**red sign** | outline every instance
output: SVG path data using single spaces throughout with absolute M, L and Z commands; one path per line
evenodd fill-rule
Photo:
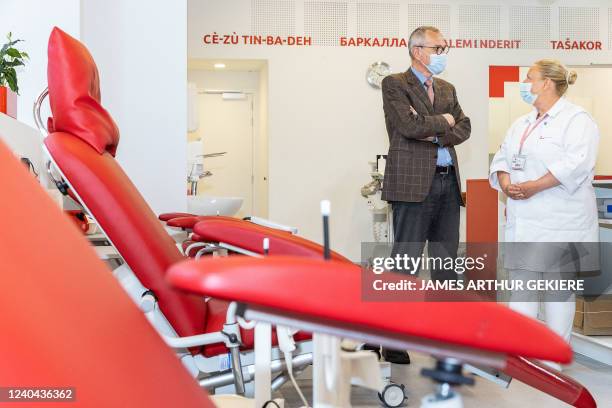
M 215 32 L 202 36 L 204 45 L 252 45 L 275 46 L 312 46 L 312 37 L 308 36 L 249 35 L 240 35 L 235 32 L 231 34 L 220 34 Z M 448 39 L 447 43 L 451 48 L 490 49 L 520 49 L 521 40 L 513 39 Z M 338 45 L 342 47 L 387 47 L 408 48 L 408 40 L 404 38 L 392 37 L 340 37 Z M 580 50 L 593 51 L 602 50 L 602 41 L 580 40 L 572 40 L 568 38 L 564 41 L 551 40 L 551 49 L 556 50 Z
M 214 33 L 204 35 L 202 39 L 205 45 L 266 45 L 270 46 L 277 45 L 300 46 L 308 46 L 312 45 L 312 37 L 296 36 L 289 36 L 285 37 L 268 35 L 269 36 L 255 35 L 237 35 L 237 33 L 220 35 L 215 32 Z

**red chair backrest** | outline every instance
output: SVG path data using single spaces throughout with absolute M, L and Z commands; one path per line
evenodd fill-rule
M 179 335 L 185 336 L 203 333 L 205 324 L 206 308 L 204 298 L 179 292 L 167 284 L 164 277 L 169 266 L 182 259 L 181 253 L 136 188 L 114 158 L 119 136 L 118 130 L 109 114 L 101 105 L 98 69 L 90 53 L 84 45 L 58 28 L 54 28 L 49 39 L 48 54 L 48 80 L 50 104 L 53 116 L 51 133 L 45 140 L 45 145 L 55 163 L 80 199 L 81 203 L 87 208 L 143 285 L 154 292 L 158 299 L 160 308 Z
M 2 227 L 0 238 L 0 320 L 4 329 L 0 339 L 0 383 L 4 387 L 72 387 L 76 401 L 64 404 L 77 407 L 213 407 L 212 403 L 169 348 L 163 342 L 84 239 L 76 226 L 61 211 L 6 146 L 0 142 L 0 188 L 4 196 L 0 202 L 0 220 Z M 35 407 L 58 406 L 57 402 L 28 402 L 22 406 Z

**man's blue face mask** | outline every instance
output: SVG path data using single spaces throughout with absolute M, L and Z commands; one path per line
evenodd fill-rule
M 430 54 L 430 64 L 424 66 L 434 75 L 437 75 L 441 73 L 445 70 L 447 63 L 447 54 L 443 54 L 439 55 L 435 54 Z

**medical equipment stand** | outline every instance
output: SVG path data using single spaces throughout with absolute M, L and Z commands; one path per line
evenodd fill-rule
M 342 351 L 340 338 L 326 334 L 314 332 L 313 337 L 313 407 L 322 408 L 350 408 L 351 383 L 375 390 L 381 389 L 382 384 L 378 370 L 378 360 L 375 354 L 368 351 L 362 351 L 350 352 Z M 330 203 L 326 200 L 321 202 L 321 211 L 323 219 L 324 257 L 328 261 L 331 257 L 329 227 Z
M 462 369 L 463 367 L 461 362 L 453 358 L 445 358 L 441 359 L 437 359 L 435 368 L 430 369 L 422 368 L 421 375 L 431 378 L 438 384 L 435 393 L 423 397 L 421 401 L 421 408 L 463 408 L 463 404 L 461 396 L 452 389 L 453 385 L 457 386 L 462 385 L 474 385 L 474 378 L 463 376 Z
M 387 155 L 377 155 L 375 161 L 368 162 L 371 167 L 370 174 L 372 180 L 361 188 L 361 196 L 367 199 L 368 207 L 372 214 L 372 221 L 374 242 L 381 242 L 392 243 L 392 230 L 390 220 L 390 216 L 389 205 L 381 199 L 382 186 L 384 179 L 384 174 L 379 171 L 379 163 L 380 159 L 386 159 Z
M 372 180 L 361 188 L 361 196 L 367 199 L 368 207 L 372 214 L 372 221 L 374 242 L 390 244 L 393 242 L 392 237 L 392 231 L 390 219 L 391 215 L 389 205 L 381 199 L 382 186 L 384 179 L 384 175 L 379 169 L 379 163 L 380 159 L 386 159 L 387 155 L 376 155 L 376 160 L 367 163 L 371 166 L 370 173 Z M 392 376 L 392 363 L 386 362 L 381 362 L 380 365 L 384 383 L 384 387 L 378 394 L 380 400 L 384 406 L 393 408 L 403 406 L 407 398 L 405 389 L 405 385 L 395 383 L 391 380 Z

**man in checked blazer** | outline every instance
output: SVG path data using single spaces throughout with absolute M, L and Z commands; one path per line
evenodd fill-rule
M 453 85 L 433 76 L 444 71 L 448 47 L 442 33 L 435 27 L 423 26 L 414 30 L 409 39 L 409 52 L 412 62 L 411 66 L 406 72 L 387 76 L 382 82 L 383 109 L 390 145 L 385 170 L 382 198 L 391 203 L 393 215 L 394 242 L 392 257 L 399 256 L 421 257 L 426 241 L 429 257 L 456 258 L 458 247 L 460 206 L 464 205 L 462 200 L 458 161 L 454 146 L 464 142 L 469 138 L 471 129 L 470 120 L 463 114 Z M 405 351 L 388 349 L 382 349 L 382 356 L 391 363 L 410 364 L 410 358 Z M 432 279 L 441 280 L 458 279 L 453 270 L 435 269 L 431 271 Z
M 406 72 L 387 76 L 382 83 L 383 108 L 390 145 L 386 164 L 382 198 L 391 203 L 393 214 L 394 240 L 393 257 L 397 254 L 420 257 L 427 240 L 429 257 L 457 257 L 460 206 L 463 206 L 458 160 L 454 146 L 465 142 L 470 136 L 471 126 L 469 118 L 465 116 L 458 102 L 454 86 L 448 82 L 433 76 L 444 70 L 449 49 L 443 36 L 437 28 L 424 26 L 414 30 L 409 39 L 409 52 L 412 64 Z M 457 279 L 453 270 L 431 270 L 433 280 Z

